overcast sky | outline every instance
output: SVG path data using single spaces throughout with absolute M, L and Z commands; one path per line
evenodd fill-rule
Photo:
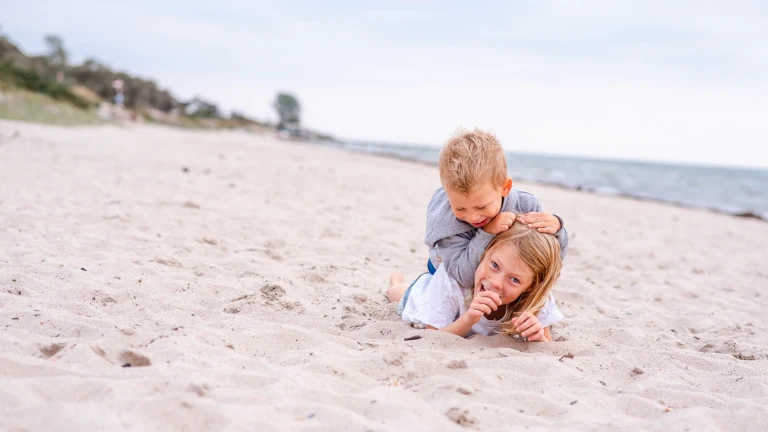
M 305 125 L 343 138 L 439 145 L 458 127 L 481 127 L 495 131 L 509 150 L 619 158 L 768 167 L 768 2 L 754 1 L 389 1 L 155 1 L 135 0 L 119 5 L 96 0 L 36 1 L 2 0 L 1 30 L 29 54 L 44 51 L 43 35 L 56 32 L 63 38 L 76 62 L 91 56 L 113 67 L 154 79 L 184 100 L 198 94 L 217 102 L 224 110 L 238 109 L 261 119 L 276 119 L 270 104 L 278 90 L 291 90 L 301 99 Z

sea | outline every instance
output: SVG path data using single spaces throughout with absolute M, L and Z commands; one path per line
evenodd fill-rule
M 514 180 L 533 182 L 607 195 L 614 195 L 665 202 L 688 207 L 705 209 L 745 217 L 768 220 L 768 169 L 688 165 L 562 156 L 507 152 L 507 161 L 510 175 Z M 323 145 L 338 147 L 356 152 L 369 153 L 436 165 L 441 147 L 354 141 L 340 142 L 322 142 Z

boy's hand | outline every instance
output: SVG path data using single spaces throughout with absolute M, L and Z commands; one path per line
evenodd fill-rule
M 539 232 L 551 234 L 556 234 L 561 228 L 560 220 L 555 216 L 551 214 L 542 212 L 532 212 L 523 216 L 520 221 L 526 224 L 530 228 L 537 228 L 538 233 Z
M 487 225 L 482 228 L 485 232 L 495 235 L 508 230 L 513 224 L 515 220 L 515 214 L 511 212 L 501 212 L 494 217 Z
M 484 315 L 492 313 L 492 311 L 496 311 L 501 304 L 501 299 L 497 293 L 490 291 L 484 291 L 479 293 L 474 297 L 468 310 L 461 316 L 466 320 L 473 325 L 477 323 Z
M 545 341 L 544 334 L 544 329 L 536 316 L 533 315 L 529 312 L 524 312 L 519 316 L 514 318 L 510 321 L 515 327 L 516 332 L 527 339 L 526 340 L 531 342 L 536 341 Z

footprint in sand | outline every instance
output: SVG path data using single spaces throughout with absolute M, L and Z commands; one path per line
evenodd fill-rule
M 151 362 L 149 358 L 139 353 L 129 350 L 125 350 L 120 353 L 119 358 L 121 363 L 123 363 L 123 367 L 141 367 L 150 366 Z
M 207 384 L 198 385 L 193 383 L 188 387 L 188 391 L 196 394 L 200 397 L 204 397 L 210 389 L 210 386 Z
M 342 320 L 341 324 L 337 324 L 338 328 L 345 331 L 352 331 L 357 330 L 367 325 L 367 322 L 363 321 L 360 317 L 350 317 Z
M 446 415 L 450 420 L 459 425 L 466 428 L 475 428 L 476 426 L 477 420 L 469 416 L 469 411 L 465 409 L 463 410 L 457 407 L 454 407 L 446 412 Z
M 383 356 L 383 361 L 387 364 L 391 366 L 403 366 L 404 362 L 404 355 L 407 355 L 407 353 L 390 353 Z
M 466 361 L 464 360 L 452 360 L 446 364 L 446 367 L 450 369 L 467 369 L 468 365 Z
M 285 247 L 286 243 L 284 240 L 278 239 L 268 240 L 264 245 L 264 249 L 280 249 Z
M 183 268 L 183 266 L 180 262 L 173 258 L 166 258 L 156 257 L 150 261 L 167 266 L 172 267 L 179 268 Z
M 271 249 L 267 249 L 266 248 L 265 253 L 268 257 L 274 261 L 279 262 L 283 262 L 283 256 L 276 252 Z
M 276 306 L 278 310 L 294 311 L 302 314 L 305 310 L 303 306 L 300 302 L 283 299 L 286 293 L 285 289 L 276 284 L 266 284 L 260 288 L 262 297 L 265 299 L 265 304 L 269 306 Z
M 279 239 L 275 240 L 274 239 L 264 243 L 263 252 L 271 259 L 275 261 L 280 262 L 284 260 L 283 256 L 279 252 L 280 249 L 284 248 L 286 244 L 285 241 Z
M 269 300 L 276 300 L 285 295 L 286 291 L 280 286 L 275 284 L 266 284 L 260 288 L 263 297 Z
M 66 344 L 62 343 L 50 343 L 52 344 L 42 345 L 38 346 L 38 350 L 47 358 L 49 358 L 55 355 L 64 348 L 65 348 Z
M 307 282 L 312 283 L 322 283 L 326 282 L 326 280 L 324 276 L 317 272 L 313 271 L 308 271 L 304 273 L 304 278 Z

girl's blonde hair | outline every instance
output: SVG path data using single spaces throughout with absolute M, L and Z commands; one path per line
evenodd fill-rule
M 498 321 L 500 325 L 498 333 L 515 334 L 514 328 L 509 322 L 513 317 L 527 311 L 537 317 L 547 301 L 554 285 L 559 277 L 562 266 L 559 243 L 555 235 L 540 233 L 534 228 L 529 228 L 524 224 L 516 221 L 507 231 L 496 235 L 483 254 L 481 262 L 490 254 L 502 246 L 509 245 L 514 248 L 518 257 L 532 269 L 533 277 L 530 287 L 513 302 L 506 305 L 507 310 L 503 318 Z M 523 216 L 517 215 L 516 220 Z

